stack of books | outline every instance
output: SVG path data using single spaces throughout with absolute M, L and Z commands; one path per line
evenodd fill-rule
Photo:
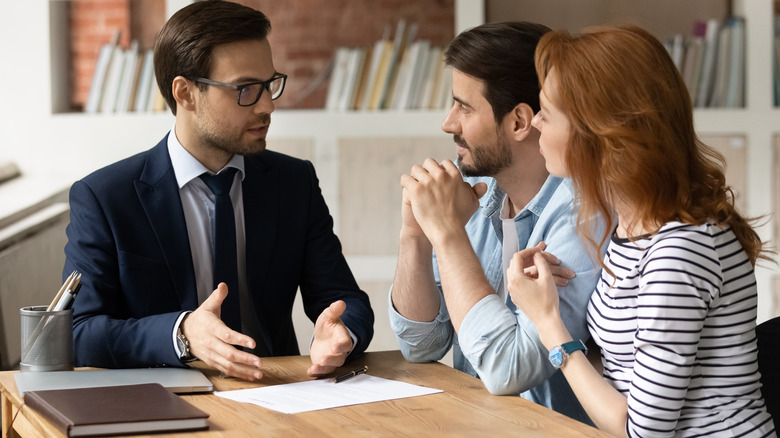
M 343 47 L 336 50 L 333 59 L 329 86 L 325 106 L 327 110 L 343 111 L 352 110 L 374 111 L 378 110 L 447 109 L 451 103 L 451 75 L 444 65 L 442 57 L 442 47 L 433 46 L 429 40 L 416 40 L 418 24 L 414 23 L 407 25 L 406 20 L 400 20 L 397 24 L 394 35 L 390 38 L 390 27 L 386 28 L 385 35 L 371 47 L 349 48 Z
M 138 112 L 165 111 L 167 107 L 156 83 L 153 65 L 153 50 L 140 50 L 137 41 L 133 41 L 129 48 L 123 48 L 118 45 L 119 31 L 116 31 L 110 42 L 101 46 L 84 111 L 88 113 L 115 113 Z
M 741 17 L 730 17 L 723 23 L 713 19 L 694 22 L 693 34 L 687 40 L 682 34 L 674 35 L 666 40 L 665 45 L 682 75 L 690 94 L 693 105 L 700 108 L 713 107 L 739 108 L 745 106 L 745 20 Z

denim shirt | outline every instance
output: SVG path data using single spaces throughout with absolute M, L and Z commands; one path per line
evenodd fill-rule
M 463 320 L 459 334 L 455 333 L 442 295 L 438 316 L 431 322 L 419 322 L 406 319 L 395 310 L 390 299 L 389 312 L 391 326 L 399 341 L 401 351 L 408 360 L 417 362 L 440 360 L 452 346 L 455 368 L 480 378 L 492 394 L 516 394 L 578 420 L 591 424 L 561 372 L 554 369 L 548 358 L 548 351 L 541 342 L 535 326 L 512 302 L 509 296 L 504 303 L 496 293 L 484 298 L 472 307 Z M 520 248 L 531 248 L 544 241 L 549 252 L 557 256 L 563 265 L 575 271 L 576 277 L 559 289 L 561 317 L 574 339 L 588 340 L 589 334 L 585 320 L 588 301 L 594 289 L 600 270 L 588 254 L 576 232 L 576 213 L 571 180 L 549 176 L 538 193 L 514 219 Z M 482 181 L 488 184 L 488 190 L 480 201 L 480 207 L 465 227 L 489 283 L 497 291 L 502 281 L 502 227 L 500 214 L 504 193 L 492 178 L 463 178 L 472 185 Z M 434 273 L 441 292 L 440 278 L 434 253 Z

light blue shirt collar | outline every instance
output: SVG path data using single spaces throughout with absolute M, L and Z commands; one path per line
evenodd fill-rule
M 483 197 L 482 214 L 487 217 L 493 217 L 498 215 L 501 209 L 504 198 L 506 194 L 497 184 L 494 178 L 480 177 L 482 178 L 473 178 L 474 182 L 467 178 L 467 181 L 474 183 L 479 182 L 484 182 L 488 184 L 487 195 Z M 540 216 L 550 200 L 557 190 L 562 181 L 562 179 L 549 174 L 547 178 L 537 194 L 523 209 L 529 211 L 535 215 Z M 520 218 L 523 211 L 520 211 L 515 217 L 516 221 Z

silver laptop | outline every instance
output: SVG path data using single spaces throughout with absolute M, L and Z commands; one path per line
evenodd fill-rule
M 129 385 L 148 383 L 158 383 L 175 393 L 213 392 L 213 384 L 196 368 L 138 368 L 136 369 L 118 369 L 40 372 L 22 372 L 14 374 L 20 397 L 27 391 Z

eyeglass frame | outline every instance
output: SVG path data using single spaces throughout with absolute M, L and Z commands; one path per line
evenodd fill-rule
M 271 83 L 282 78 L 282 83 L 281 90 L 275 98 L 272 94 L 270 99 L 275 100 L 282 96 L 288 75 L 282 73 L 276 72 L 268 81 L 256 81 L 238 85 L 213 80 L 208 78 L 196 77 L 190 79 L 190 80 L 208 85 L 220 86 L 233 89 L 238 91 L 237 104 L 242 107 L 247 107 L 255 105 L 259 100 L 263 93 L 263 91 L 267 90 L 270 96 L 270 87 Z M 260 84 L 261 86 L 261 90 L 258 94 L 255 100 L 251 103 L 244 105 L 240 104 L 240 98 L 243 91 L 246 87 Z

